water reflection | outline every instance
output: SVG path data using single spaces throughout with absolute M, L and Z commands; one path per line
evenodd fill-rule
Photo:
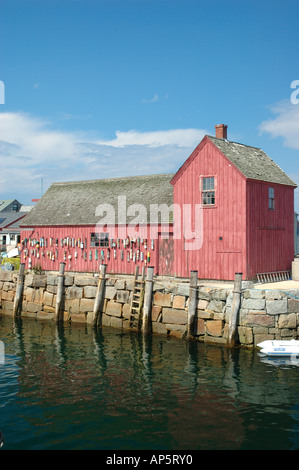
M 0 317 L 0 337 L 5 343 L 5 350 L 8 360 L 5 366 L 0 366 L 0 386 L 3 409 L 0 428 L 6 436 L 6 448 L 123 449 L 153 449 L 157 450 L 196 449 L 289 448 L 298 446 L 298 393 L 299 385 L 298 370 L 290 364 L 280 368 L 262 361 L 256 352 L 248 350 L 234 350 L 159 336 L 148 336 L 108 329 L 95 330 L 88 326 L 57 326 L 51 323 L 25 319 L 14 321 L 7 317 Z

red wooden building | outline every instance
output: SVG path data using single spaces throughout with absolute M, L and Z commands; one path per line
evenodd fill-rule
M 216 126 L 216 137 L 206 135 L 175 175 L 159 175 L 53 184 L 24 220 L 22 236 L 23 247 L 21 257 L 27 268 L 39 265 L 46 270 L 58 270 L 60 262 L 64 261 L 68 271 L 98 271 L 100 262 L 107 264 L 107 272 L 134 273 L 136 264 L 141 267 L 147 264 L 153 266 L 156 274 L 189 277 L 190 270 L 197 270 L 199 278 L 210 279 L 232 280 L 236 272 L 243 272 L 243 279 L 254 279 L 258 273 L 290 270 L 294 254 L 294 190 L 296 185 L 261 149 L 227 141 L 227 125 Z

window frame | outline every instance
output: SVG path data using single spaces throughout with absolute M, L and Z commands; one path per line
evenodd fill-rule
M 275 188 L 273 187 L 268 187 L 268 210 L 271 211 L 275 211 Z
M 201 189 L 200 187 L 201 193 L 201 203 L 203 207 L 215 207 L 216 205 L 216 179 L 215 175 L 201 175 Z M 211 187 L 206 188 L 205 182 L 206 183 L 210 186 L 211 180 L 213 180 L 213 185 L 211 189 Z M 214 201 L 212 202 L 207 202 L 205 201 L 209 201 L 210 198 Z M 212 196 L 209 194 L 213 194 Z
M 109 233 L 107 232 L 91 232 L 90 235 L 90 247 L 93 248 L 98 248 L 98 247 L 102 248 L 109 247 Z

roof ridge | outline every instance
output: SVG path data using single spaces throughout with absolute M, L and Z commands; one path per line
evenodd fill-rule
M 52 183 L 52 186 L 57 185 L 57 186 L 61 185 L 65 185 L 70 184 L 68 185 L 77 184 L 82 184 L 86 183 L 87 184 L 100 182 L 115 181 L 119 181 L 129 179 L 141 179 L 159 177 L 163 176 L 168 177 L 170 177 L 174 175 L 174 173 L 165 173 L 163 174 L 141 175 L 129 176 L 115 177 L 109 178 L 105 178 L 90 180 L 82 180 L 72 181 L 56 182 Z
M 265 153 L 262 149 L 262 148 L 246 144 L 245 144 L 238 142 L 233 141 L 226 139 L 219 138 L 214 136 L 207 135 L 208 138 L 216 139 L 223 142 L 223 141 L 229 143 L 235 144 L 246 147 L 255 149 L 260 150 Z

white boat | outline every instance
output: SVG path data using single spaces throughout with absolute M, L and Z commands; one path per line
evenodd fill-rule
M 268 356 L 276 357 L 291 356 L 299 356 L 299 340 L 267 340 L 256 345 L 261 348 L 260 352 Z

